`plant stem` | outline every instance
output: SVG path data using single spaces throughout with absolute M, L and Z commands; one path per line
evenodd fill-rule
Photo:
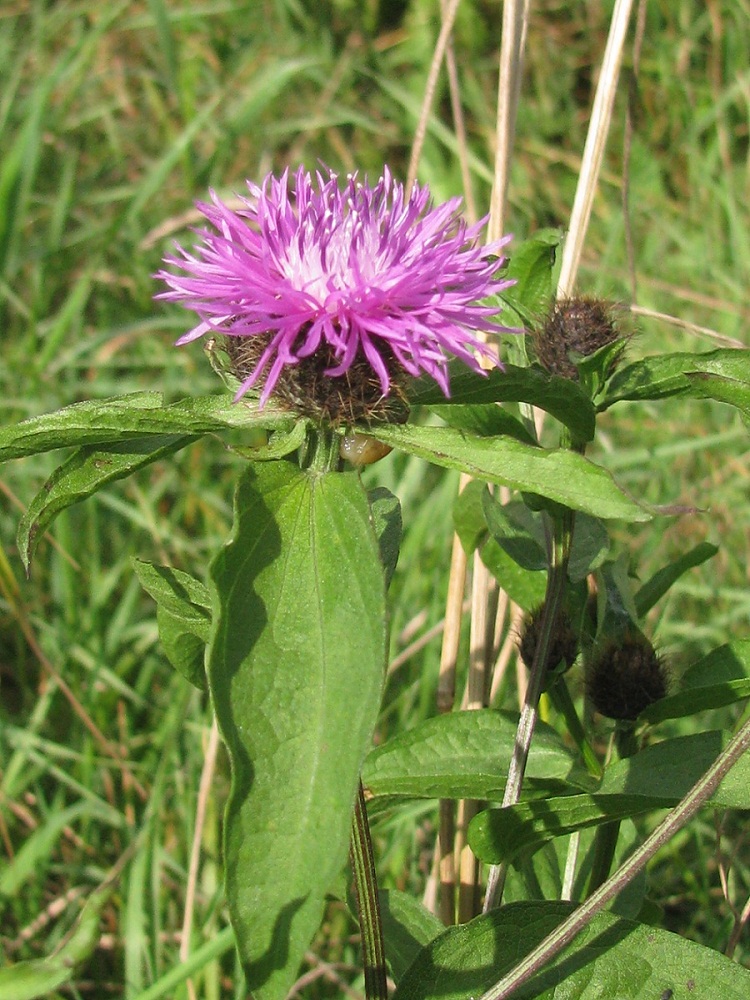
M 354 877 L 354 884 L 362 942 L 366 1000 L 388 1000 L 387 973 L 375 867 L 363 788 L 360 781 L 354 812 L 350 852 L 350 859 Z
M 565 509 L 559 519 L 555 520 L 550 569 L 548 577 L 539 638 L 530 672 L 523 710 L 517 728 L 513 755 L 510 766 L 502 806 L 506 807 L 516 804 L 520 798 L 528 755 L 538 715 L 538 705 L 549 663 L 549 656 L 566 589 L 568 563 L 574 516 L 572 511 Z M 505 864 L 490 867 L 483 911 L 487 912 L 501 903 L 506 871 Z
M 337 471 L 339 464 L 339 458 L 340 438 L 330 429 L 321 427 L 308 430 L 308 436 L 300 451 L 300 467 L 319 472 L 328 472 Z
M 565 946 L 640 872 L 656 853 L 663 846 L 681 829 L 706 802 L 732 767 L 750 747 L 750 720 L 748 720 L 705 774 L 675 808 L 611 878 L 593 894 L 566 920 L 546 938 L 507 975 L 483 994 L 479 1000 L 507 1000 L 519 986 L 525 983 Z
M 610 874 L 615 854 L 621 824 L 619 820 L 604 824 L 598 827 L 594 839 L 592 868 L 589 880 L 587 892 L 589 896 L 604 883 Z M 638 742 L 636 738 L 634 725 L 629 722 L 618 723 L 614 736 L 615 742 L 620 759 L 624 759 L 633 755 L 638 752 Z
M 569 733 L 578 747 L 587 770 L 594 777 L 600 780 L 603 775 L 603 767 L 587 738 L 569 691 L 565 677 L 561 677 L 549 688 L 548 693 L 555 708 L 563 716 Z
M 590 896 L 603 884 L 610 874 L 615 853 L 621 825 L 619 820 L 599 825 L 594 838 L 592 866 L 586 895 Z

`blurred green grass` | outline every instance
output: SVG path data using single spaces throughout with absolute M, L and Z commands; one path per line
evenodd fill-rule
M 213 374 L 198 347 L 173 349 L 188 315 L 153 302 L 155 271 L 173 239 L 190 240 L 191 204 L 212 186 L 229 195 L 268 171 L 301 162 L 378 174 L 384 163 L 403 176 L 435 35 L 437 2 L 269 0 L 251 3 L 19 1 L 0 12 L 0 416 L 10 422 L 78 400 L 155 387 L 171 397 L 215 390 Z M 236 459 L 218 441 L 209 439 L 60 517 L 26 581 L 13 544 L 19 504 L 27 504 L 55 463 L 50 455 L 3 468 L 0 528 L 7 564 L 0 574 L 0 831 L 12 892 L 0 890 L 0 946 L 9 962 L 46 954 L 62 939 L 82 903 L 137 833 L 146 832 L 104 916 L 102 943 L 76 981 L 73 996 L 137 996 L 177 962 L 188 859 L 209 717 L 206 700 L 173 675 L 159 651 L 153 607 L 131 574 L 133 554 L 201 573 L 228 530 Z M 682 1 L 650 5 L 635 103 L 627 193 L 640 304 L 747 342 L 750 275 L 748 5 L 718 0 L 703 7 Z M 685 502 L 707 511 L 621 534 L 622 545 L 634 545 L 642 577 L 704 538 L 720 545 L 719 556 L 681 581 L 654 616 L 655 637 L 679 666 L 715 643 L 746 634 L 750 615 L 747 562 L 750 521 L 746 428 L 724 407 L 681 402 L 616 408 L 604 417 L 595 455 L 632 491 L 654 503 Z M 511 184 L 508 228 L 521 238 L 543 225 L 564 226 L 570 211 L 592 95 L 612 5 L 546 1 L 534 4 Z M 401 495 L 407 531 L 392 594 L 393 649 L 409 623 L 435 624 L 443 615 L 455 479 L 394 455 L 367 475 Z M 488 205 L 500 21 L 499 5 L 474 0 L 461 6 L 456 37 L 477 202 Z M 629 93 L 627 64 L 580 278 L 581 290 L 632 300 L 623 212 L 622 149 Z M 386 736 L 433 713 L 440 637 L 402 666 L 389 685 L 381 729 Z M 424 882 L 432 816 L 383 821 L 377 832 L 387 879 L 416 891 Z M 225 925 L 218 877 L 221 795 L 228 776 L 220 766 L 216 797 L 205 829 L 193 948 Z M 436 100 L 420 173 L 440 200 L 461 190 L 445 86 Z M 684 886 L 669 881 L 685 868 L 667 858 L 653 877 L 688 906 L 680 930 L 719 948 L 726 928 L 706 927 L 701 912 L 729 914 L 712 881 Z M 630 353 L 711 348 L 711 339 L 644 319 Z M 213 999 L 243 995 L 231 954 L 202 970 L 198 995 Z M 333 910 L 333 943 L 320 943 L 321 956 L 348 966 L 357 961 L 345 919 Z M 712 860 L 714 830 L 707 822 L 689 840 L 698 864 Z M 339 987 L 321 977 L 306 988 L 305 996 L 338 996 Z M 45 662 L 68 684 L 80 708 L 78 715 Z M 737 900 L 749 881 L 738 858 Z M 93 736 L 82 715 L 107 739 Z

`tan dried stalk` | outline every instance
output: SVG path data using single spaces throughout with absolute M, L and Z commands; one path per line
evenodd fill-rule
M 586 140 L 571 217 L 569 233 L 564 245 L 557 293 L 558 299 L 573 293 L 602 163 L 604 151 L 611 123 L 623 52 L 632 6 L 632 0 L 617 0 L 613 12 Z M 514 758 L 521 756 L 525 762 L 536 721 L 536 708 L 526 703 L 519 727 Z M 502 900 L 505 868 L 493 865 L 490 869 L 484 908 L 486 912 Z M 510 774 L 502 806 L 514 805 L 520 798 L 525 767 L 521 766 Z M 536 689 L 539 685 L 539 678 L 532 675 Z M 540 429 L 542 422 L 541 417 L 536 423 Z
M 202 839 L 208 801 L 215 771 L 219 742 L 218 726 L 214 717 L 208 739 L 200 782 L 196 810 L 193 839 L 191 847 L 179 955 L 180 961 L 184 963 L 189 958 L 194 913 L 196 890 L 199 868 Z M 190 1000 L 196 1000 L 197 995 L 192 980 L 188 979 L 186 983 Z

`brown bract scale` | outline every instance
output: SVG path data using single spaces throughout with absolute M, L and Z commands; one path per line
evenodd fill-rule
M 578 639 L 573 629 L 567 612 L 563 611 L 558 615 L 553 631 L 548 664 L 548 669 L 553 669 L 563 662 L 565 670 L 572 666 L 578 654 Z M 531 669 L 540 637 L 544 605 L 540 605 L 527 615 L 523 621 L 519 643 L 519 652 L 527 668 Z
M 586 296 L 575 296 L 556 301 L 541 327 L 534 331 L 534 345 L 539 362 L 551 373 L 576 381 L 580 378 L 574 361 L 575 357 L 588 357 L 603 347 L 624 338 L 616 323 L 617 306 L 608 301 Z
M 334 377 L 325 373 L 339 363 L 329 346 L 322 344 L 315 352 L 293 364 L 285 365 L 273 389 L 273 398 L 281 406 L 295 413 L 335 428 L 376 421 L 404 423 L 409 413 L 405 390 L 410 378 L 393 357 L 389 359 L 381 347 L 380 353 L 388 369 L 390 388 L 388 396 L 383 395 L 381 384 L 370 363 L 363 355 L 358 355 L 343 375 Z M 257 335 L 249 337 L 225 336 L 225 344 L 233 373 L 242 382 L 254 371 L 270 339 L 270 334 L 266 337 Z M 264 382 L 262 375 L 257 386 L 262 389 Z
M 649 640 L 640 633 L 627 633 L 619 639 L 607 641 L 595 656 L 588 671 L 587 682 L 588 695 L 596 710 L 603 715 L 616 720 L 635 720 L 647 707 L 667 694 L 669 687 L 668 671 L 664 660 L 656 652 Z

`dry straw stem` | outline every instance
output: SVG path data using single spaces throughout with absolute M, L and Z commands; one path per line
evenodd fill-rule
M 201 845 L 208 800 L 215 771 L 219 741 L 218 727 L 214 717 L 209 735 L 199 787 L 195 819 L 194 833 L 189 864 L 179 956 L 181 962 L 186 962 L 189 956 L 201 849 Z M 192 980 L 188 979 L 186 984 L 190 1000 L 196 1000 L 197 995 Z
M 570 223 L 569 234 L 564 247 L 557 293 L 558 298 L 572 294 L 575 283 L 611 121 L 625 40 L 632 7 L 632 0 L 618 0 L 613 13 L 586 141 Z M 531 700 L 527 694 L 517 734 L 514 761 L 521 760 L 520 770 L 510 775 L 502 805 L 509 806 L 516 804 L 520 798 L 523 781 L 523 772 L 534 731 L 538 709 L 536 703 L 540 680 L 532 671 L 529 681 Z M 490 869 L 484 908 L 486 912 L 501 901 L 504 879 L 504 871 L 501 866 L 494 866 Z M 537 412 L 537 430 L 541 430 L 543 415 Z M 545 664 L 535 660 L 535 670 L 545 670 Z
M 522 71 L 523 52 L 526 37 L 529 9 L 529 0 L 506 0 L 503 6 L 502 40 L 500 57 L 496 127 L 496 142 L 494 175 L 488 231 L 488 243 L 502 238 L 506 213 L 508 184 Z
M 468 155 L 468 148 L 456 59 L 451 37 L 449 37 L 446 48 L 445 57 L 446 68 L 448 79 L 452 114 L 456 139 L 465 205 L 465 214 L 470 224 L 477 222 L 477 211 L 473 192 Z M 445 21 L 447 10 L 447 0 L 441 0 L 441 14 Z
M 426 87 L 422 110 L 415 135 L 407 182 L 409 189 L 415 180 L 441 63 L 445 54 L 452 108 L 468 216 L 472 222 L 476 217 L 468 166 L 467 145 L 461 105 L 458 77 L 450 38 L 458 6 L 457 0 L 441 0 L 442 28 L 435 49 Z M 460 542 L 454 535 L 452 550 L 443 640 L 438 685 L 438 712 L 446 712 L 452 709 L 455 697 L 455 674 L 463 607 L 467 560 Z M 445 923 L 452 923 L 454 919 L 455 878 L 454 847 L 455 820 L 453 802 L 446 800 L 440 803 L 439 834 L 437 848 L 440 885 L 440 915 Z M 458 489 L 463 489 L 469 478 L 463 475 Z
M 630 305 L 631 314 L 659 321 L 685 330 L 689 332 L 706 338 L 727 347 L 741 349 L 747 347 L 742 341 L 720 333 L 710 328 L 704 327 L 671 315 L 640 306 Z
M 507 0 L 504 7 L 500 62 L 496 135 L 495 173 L 488 236 L 488 240 L 499 239 L 502 233 L 507 191 L 507 180 L 514 133 L 521 74 L 522 54 L 528 16 L 528 0 Z M 458 539 L 454 537 L 438 695 L 440 712 L 454 707 L 455 670 L 460 631 L 460 610 L 465 584 L 467 561 Z M 471 652 L 469 707 L 480 707 L 484 704 L 491 649 L 488 643 L 487 609 L 489 596 L 490 577 L 479 556 L 475 553 L 472 586 Z M 466 827 L 476 809 L 476 803 L 462 802 L 459 807 L 458 842 L 455 846 L 460 874 L 459 921 L 470 919 L 475 914 L 478 878 L 477 861 L 464 843 Z M 439 847 L 440 851 L 441 915 L 444 921 L 452 923 L 455 891 L 455 875 L 453 869 L 453 805 L 441 802 Z M 463 489 L 469 477 L 462 477 L 459 489 Z
M 587 231 L 613 112 L 625 40 L 632 8 L 632 0 L 617 0 L 613 13 L 582 160 L 567 238 L 564 245 L 557 294 L 558 298 L 573 295 L 583 247 Z
M 449 0 L 443 12 L 443 18 L 441 28 L 434 52 L 425 88 L 423 102 L 415 133 L 407 176 L 406 188 L 409 193 L 416 179 L 423 146 L 441 65 L 443 60 L 455 20 L 460 0 Z

